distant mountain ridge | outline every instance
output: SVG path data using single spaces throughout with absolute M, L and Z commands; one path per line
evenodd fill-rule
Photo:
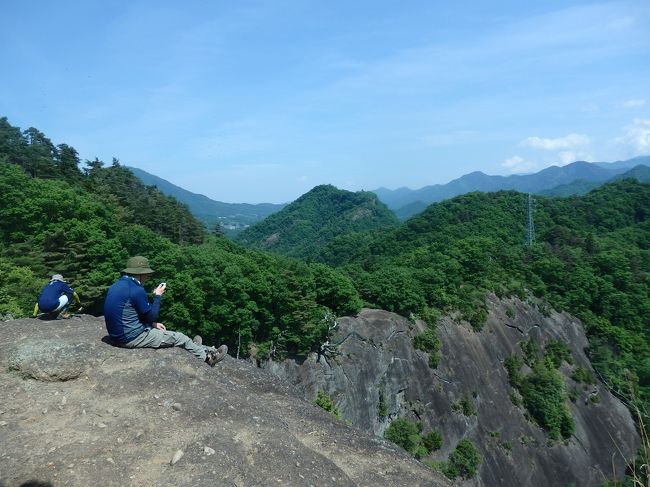
M 283 208 L 284 204 L 263 203 L 259 204 L 237 203 L 227 203 L 213 200 L 204 195 L 191 192 L 159 177 L 137 168 L 127 167 L 146 185 L 155 186 L 163 193 L 187 204 L 191 212 L 211 230 L 218 222 L 225 232 L 232 236 L 250 225 Z
M 650 168 L 650 156 L 640 156 L 624 161 L 591 163 L 580 160 L 562 167 L 553 166 L 533 174 L 504 176 L 492 176 L 479 171 L 472 172 L 445 184 L 429 185 L 416 190 L 405 187 L 392 190 L 383 187 L 372 191 L 389 209 L 393 210 L 400 220 L 405 220 L 422 211 L 430 204 L 452 198 L 459 195 L 475 191 L 488 192 L 503 190 L 513 190 L 538 194 L 546 196 L 559 196 L 582 195 L 603 184 L 622 178 L 631 177 L 643 182 L 648 180 L 648 168 Z M 225 234 L 233 237 L 246 228 L 281 210 L 287 205 L 266 203 L 258 204 L 236 203 L 226 203 L 213 200 L 203 195 L 191 192 L 138 168 L 128 167 L 145 185 L 154 185 L 164 194 L 171 196 L 188 205 L 192 213 L 210 229 L 219 223 Z
M 625 161 L 619 161 L 612 163 L 591 163 L 583 161 L 579 161 L 563 166 L 553 166 L 533 174 L 504 176 L 491 176 L 479 171 L 467 174 L 446 184 L 429 185 L 414 191 L 405 187 L 392 190 L 383 187 L 373 191 L 388 207 L 397 212 L 400 218 L 407 218 L 416 213 L 422 206 L 413 204 L 419 202 L 425 205 L 454 197 L 466 193 L 475 191 L 490 192 L 502 190 L 513 190 L 524 192 L 537 193 L 581 180 L 598 183 L 603 183 L 635 166 L 650 166 L 650 156 L 642 156 Z
M 561 197 L 576 196 L 581 196 L 600 186 L 602 184 L 628 178 L 633 178 L 640 182 L 650 182 L 650 166 L 638 165 L 604 182 L 589 181 L 584 179 L 580 179 L 568 184 L 561 185 L 550 189 L 539 192 L 540 195 L 547 196 L 557 196 Z
M 399 222 L 396 216 L 371 192 L 352 192 L 339 189 L 331 185 L 321 185 L 316 187 L 273 215 L 241 232 L 235 239 L 240 244 L 274 252 L 293 257 L 312 258 L 318 255 L 319 251 L 336 237 L 370 230 L 396 227 Z

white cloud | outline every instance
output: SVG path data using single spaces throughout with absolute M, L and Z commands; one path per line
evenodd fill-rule
M 563 151 L 558 154 L 559 159 L 562 166 L 569 164 L 576 161 L 577 157 L 575 153 L 570 151 Z
M 631 99 L 624 102 L 622 103 L 623 107 L 628 108 L 636 108 L 641 107 L 645 105 L 647 101 L 646 99 Z
M 568 149 L 589 144 L 590 138 L 586 135 L 573 133 L 564 137 L 552 139 L 542 138 L 536 136 L 527 138 L 522 141 L 521 145 L 538 149 L 549 150 Z
M 534 162 L 525 159 L 517 155 L 510 158 L 505 160 L 501 165 L 502 167 L 506 168 L 509 172 L 514 173 L 526 172 L 535 169 L 536 165 Z
M 616 140 L 621 144 L 625 145 L 633 155 L 644 155 L 650 153 L 650 119 L 635 119 L 632 125 L 626 127 L 626 135 Z
M 522 163 L 525 160 L 519 156 L 516 156 L 516 155 L 511 158 L 505 160 L 502 164 L 503 167 L 510 168 L 515 167 Z
M 589 161 L 593 160 L 593 155 L 589 153 L 581 151 L 562 151 L 558 153 L 558 165 L 562 166 L 578 161 Z

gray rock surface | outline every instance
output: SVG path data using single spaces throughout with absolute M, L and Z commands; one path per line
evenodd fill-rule
M 448 480 L 412 459 L 391 444 L 344 423 L 298 397 L 295 390 L 267 372 L 229 357 L 212 369 L 182 349 L 150 350 L 125 350 L 102 341 L 105 331 L 102 318 L 83 316 L 63 321 L 45 322 L 29 319 L 0 322 L 0 486 L 34 485 L 169 486 L 221 485 L 232 486 L 449 486 Z
M 342 317 L 332 343 L 341 343 L 336 356 L 312 355 L 302 362 L 289 361 L 265 363 L 264 367 L 299 388 L 307 399 L 313 401 L 319 388 L 330 395 L 338 405 L 342 418 L 367 431 L 380 436 L 395 417 L 404 416 L 423 423 L 425 433 L 434 428 L 442 433 L 444 444 L 431 458 L 445 461 L 460 439 L 467 437 L 480 449 L 483 459 L 477 477 L 463 483 L 469 486 L 599 486 L 616 471 L 620 475 L 624 470 L 624 457 L 631 458 L 640 442 L 628 409 L 600 383 L 585 388 L 571 380 L 571 371 L 577 364 L 592 369 L 584 352 L 588 344 L 581 323 L 569 314 L 551 311 L 548 317 L 537 306 L 514 299 L 500 300 L 491 295 L 488 299 L 489 319 L 483 330 L 479 333 L 447 316 L 438 323 L 439 335 L 442 342 L 440 367 L 432 371 L 427 364 L 428 355 L 412 348 L 412 337 L 425 325 L 382 310 L 364 310 L 356 317 Z M 576 426 L 575 435 L 566 443 L 549 441 L 547 434 L 535 424 L 526 419 L 524 409 L 513 404 L 504 359 L 512 353 L 521 354 L 520 343 L 532 337 L 541 345 L 552 339 L 561 340 L 571 347 L 574 365 L 563 364 L 561 370 L 569 387 L 578 387 L 578 398 L 570 407 Z M 452 409 L 452 404 L 464 398 L 470 400 L 476 410 L 476 415 L 466 416 Z M 382 419 L 379 414 L 379 396 L 383 393 L 387 401 L 388 415 Z M 601 402 L 593 403 L 588 398 L 596 392 Z

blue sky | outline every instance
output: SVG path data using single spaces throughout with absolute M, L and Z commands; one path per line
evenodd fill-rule
M 226 202 L 287 202 L 323 182 L 351 190 L 424 186 L 446 182 L 476 169 L 493 175 L 529 172 L 578 160 L 611 161 L 650 154 L 650 1 L 603 2 L 439 1 L 190 1 L 41 1 L 4 3 L 0 20 L 0 115 L 24 129 L 34 125 L 56 143 L 72 144 L 83 159 L 116 157 L 124 164 L 139 167 L 197 193 Z

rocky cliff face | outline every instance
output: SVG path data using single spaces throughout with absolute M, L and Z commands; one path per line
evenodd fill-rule
M 45 322 L 29 319 L 0 322 L 0 485 L 6 487 L 22 485 L 181 486 L 225 485 L 234 486 L 380 486 L 448 486 L 448 481 L 383 440 L 349 426 L 298 397 L 295 390 L 266 372 L 244 362 L 228 358 L 212 369 L 183 350 L 124 350 L 101 340 L 105 335 L 103 319 L 86 316 L 63 321 Z
M 548 317 L 536 307 L 516 299 L 500 300 L 493 296 L 488 298 L 489 318 L 483 330 L 478 333 L 446 316 L 439 323 L 439 336 L 442 342 L 440 366 L 434 370 L 428 367 L 426 354 L 412 348 L 412 336 L 425 326 L 386 311 L 364 310 L 356 317 L 341 318 L 333 343 L 340 343 L 337 356 L 312 355 L 302 363 L 291 361 L 264 364 L 270 371 L 299 387 L 307 399 L 313 400 L 318 390 L 323 390 L 337 402 L 342 416 L 361 428 L 380 437 L 393 418 L 404 416 L 423 423 L 424 431 L 437 428 L 443 435 L 443 446 L 432 458 L 445 461 L 460 439 L 467 437 L 480 449 L 483 459 L 477 477 L 463 484 L 475 486 L 598 486 L 613 475 L 613 468 L 619 475 L 624 469 L 623 456 L 632 457 L 639 442 L 632 418 L 625 406 L 600 383 L 586 388 L 570 379 L 572 369 L 580 365 L 592 370 L 584 350 L 588 344 L 580 322 L 566 313 L 551 312 Z M 503 361 L 512 353 L 521 354 L 520 343 L 531 338 L 542 344 L 552 340 L 563 340 L 571 349 L 573 364 L 564 363 L 560 369 L 569 388 L 576 387 L 577 397 L 569 406 L 576 423 L 575 434 L 566 442 L 550 442 L 547 434 L 538 426 L 527 419 L 525 410 L 511 402 L 512 391 Z M 468 416 L 454 410 L 452 405 L 464 399 L 471 401 L 476 412 Z M 386 399 L 388 415 L 379 414 L 380 394 Z M 592 401 L 590 396 L 597 396 L 599 402 Z

